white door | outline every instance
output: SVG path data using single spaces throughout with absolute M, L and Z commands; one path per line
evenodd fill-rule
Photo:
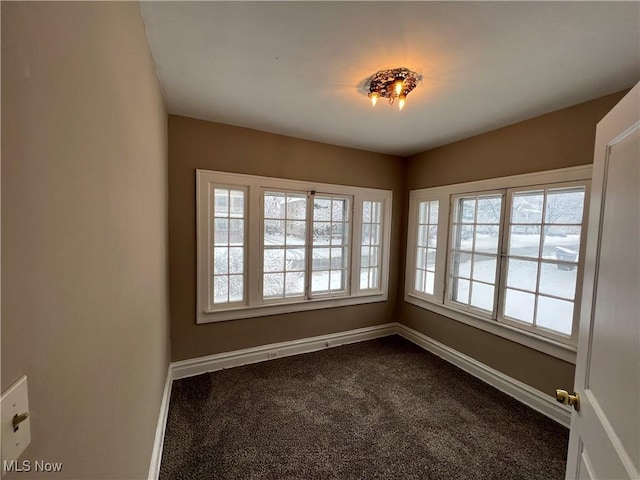
M 600 480 L 639 479 L 640 463 L 640 141 L 640 84 L 637 84 L 597 126 L 584 282 L 575 383 L 575 390 L 579 394 L 580 410 L 572 415 L 566 479 L 596 479 Z

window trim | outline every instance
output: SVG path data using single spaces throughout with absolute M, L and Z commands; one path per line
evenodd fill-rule
M 410 192 L 408 228 L 405 273 L 404 301 L 408 303 L 534 349 L 574 364 L 576 360 L 576 345 L 571 342 L 567 343 L 543 336 L 494 319 L 490 319 L 443 303 L 446 292 L 443 277 L 447 279 L 449 228 L 452 206 L 450 202 L 452 195 L 495 190 L 507 190 L 524 187 L 579 182 L 585 182 L 585 200 L 583 218 L 583 238 L 579 254 L 580 262 L 584 262 L 585 234 L 588 219 L 589 193 L 592 165 L 580 166 L 490 179 L 414 190 Z M 419 201 L 439 200 L 438 236 L 436 258 L 436 287 L 433 295 L 428 295 L 417 292 L 413 289 L 417 224 L 417 210 Z M 503 208 L 502 218 L 507 219 L 506 192 Z M 578 276 L 576 290 L 580 288 L 583 280 Z M 496 308 L 496 315 L 500 315 L 501 301 Z M 501 288 L 503 278 L 499 278 L 497 288 Z M 577 326 L 574 325 L 572 336 L 577 335 Z M 580 305 L 575 299 L 576 310 L 580 310 Z M 440 271 L 440 282 L 438 275 Z
M 393 192 L 388 190 L 311 182 L 260 176 L 196 169 L 196 263 L 197 277 L 196 320 L 198 324 L 264 316 L 384 301 L 388 300 L 389 280 L 389 267 Z M 315 191 L 327 194 L 348 196 L 352 198 L 350 230 L 351 235 L 349 249 L 350 289 L 348 294 L 330 295 L 308 299 L 302 298 L 263 300 L 261 291 L 262 248 L 262 192 L 266 190 Z M 211 200 L 215 186 L 236 189 L 245 189 L 247 197 L 245 203 L 245 298 L 242 304 L 226 304 L 221 307 L 209 308 L 209 278 L 211 274 L 210 234 L 212 219 Z M 381 215 L 382 221 L 380 239 L 381 244 L 379 289 L 360 289 L 360 257 L 362 201 L 379 201 L 382 205 Z

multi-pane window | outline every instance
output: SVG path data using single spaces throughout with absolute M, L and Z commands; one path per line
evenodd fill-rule
M 542 328 L 558 334 L 569 336 L 573 326 L 579 254 L 581 243 L 585 188 L 581 186 L 555 187 L 512 191 L 509 222 L 508 247 L 506 257 L 506 285 L 503 310 L 503 318 L 521 322 L 533 328 Z
M 213 304 L 225 304 L 244 301 L 245 243 L 245 190 L 226 188 L 215 188 L 214 193 L 213 224 L 213 239 L 212 243 L 213 255 Z
M 434 295 L 435 278 L 438 217 L 439 201 L 434 200 L 430 201 L 422 201 L 418 203 L 418 211 L 416 239 L 415 266 L 415 282 L 414 287 L 415 291 L 430 295 Z
M 391 215 L 391 191 L 197 170 L 198 245 L 198 323 L 217 321 L 387 300 L 388 291 Z
M 360 282 L 360 290 L 374 289 L 378 289 L 380 281 L 380 266 L 382 249 L 380 247 L 382 228 L 382 202 L 376 201 L 363 201 L 362 216 L 361 257 Z
M 448 298 L 457 304 L 493 314 L 495 310 L 495 288 L 497 281 L 497 267 L 499 256 L 499 246 L 502 197 L 501 193 L 467 195 L 454 197 L 454 204 L 450 250 L 449 287 Z
M 307 242 L 307 195 L 303 193 L 280 192 L 266 191 L 263 197 L 264 208 L 263 257 L 263 299 L 300 297 L 305 295 L 306 248 Z
M 576 167 L 568 169 L 411 191 L 410 197 L 409 227 L 405 300 L 422 307 L 531 346 L 541 346 L 537 338 L 551 339 L 570 348 L 576 345 L 582 266 L 580 252 L 584 250 L 585 201 L 589 186 L 590 167 Z M 567 359 L 547 343 L 541 349 Z M 526 330 L 526 335 L 512 333 Z
M 347 291 L 349 279 L 349 249 L 350 241 L 349 234 L 350 202 L 348 198 L 328 195 L 313 194 L 312 254 L 312 264 L 311 295 L 333 294 Z

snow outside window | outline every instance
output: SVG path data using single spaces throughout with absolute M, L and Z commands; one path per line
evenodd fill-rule
M 198 251 L 198 303 L 197 322 L 202 323 L 382 301 L 387 300 L 391 225 L 391 191 L 199 170 L 196 172 Z
M 514 324 L 542 330 L 549 334 L 570 337 L 574 323 L 576 291 L 578 275 L 585 193 L 584 185 L 520 190 L 510 192 L 511 203 L 506 260 L 506 284 L 502 316 L 505 321 L 511 320 Z
M 378 289 L 380 284 L 380 269 L 382 249 L 381 247 L 382 223 L 382 202 L 370 201 L 363 202 L 362 217 L 361 260 L 360 281 L 360 290 L 374 289 Z
M 213 228 L 213 303 L 217 305 L 241 302 L 244 300 L 245 242 L 245 194 L 243 190 L 227 188 L 214 188 Z
M 481 194 L 458 196 L 454 197 L 454 208 L 452 218 L 448 299 L 462 307 L 492 316 L 495 310 L 495 298 L 498 268 L 500 231 L 502 200 L 502 193 Z
M 590 167 L 586 166 L 411 191 L 405 284 L 405 301 L 426 309 L 531 347 L 574 363 L 583 266 L 584 234 L 590 179 Z

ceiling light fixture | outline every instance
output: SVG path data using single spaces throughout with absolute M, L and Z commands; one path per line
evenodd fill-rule
M 370 77 L 365 85 L 369 91 L 368 95 L 374 107 L 380 97 L 388 98 L 389 104 L 393 104 L 398 98 L 398 106 L 400 111 L 404 106 L 406 101 L 406 97 L 417 85 L 422 78 L 419 74 L 406 68 L 397 68 L 393 69 L 383 70 L 377 72 Z

